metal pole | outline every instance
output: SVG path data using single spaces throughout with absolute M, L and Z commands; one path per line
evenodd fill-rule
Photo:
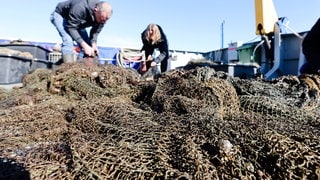
M 225 22 L 223 19 L 223 22 L 221 24 L 221 49 L 223 49 L 224 45 L 224 26 Z

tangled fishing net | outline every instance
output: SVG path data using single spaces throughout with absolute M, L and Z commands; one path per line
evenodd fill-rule
M 64 64 L 54 70 L 37 69 L 23 78 L 23 87 L 10 90 L 0 89 L 0 179 L 173 179 L 320 179 L 320 112 L 319 108 L 320 92 L 320 77 L 316 75 L 286 76 L 271 80 L 255 79 L 243 79 L 230 77 L 209 67 L 197 67 L 170 71 L 162 74 L 153 81 L 145 81 L 135 71 L 111 65 L 101 66 L 87 66 L 79 64 Z

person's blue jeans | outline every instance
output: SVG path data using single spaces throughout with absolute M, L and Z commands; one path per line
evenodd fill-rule
M 59 33 L 60 37 L 62 38 L 61 53 L 64 54 L 74 54 L 74 41 L 71 36 L 67 33 L 66 28 L 66 22 L 63 17 L 59 14 L 55 12 L 54 11 L 51 15 L 50 19 L 52 23 L 56 28 Z M 91 45 L 89 37 L 87 32 L 86 29 L 81 29 L 80 28 L 79 33 L 84 40 L 87 44 Z M 81 49 L 80 53 L 79 53 L 78 57 L 82 58 L 84 55 L 83 51 L 81 47 L 80 44 L 79 46 Z

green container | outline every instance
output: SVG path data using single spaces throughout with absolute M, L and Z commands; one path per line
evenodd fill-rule
M 238 55 L 239 57 L 239 63 L 244 64 L 251 64 L 256 63 L 260 64 L 261 60 L 261 47 L 259 47 L 254 51 L 254 50 L 258 43 L 253 43 L 249 44 L 245 44 L 237 48 Z M 254 54 L 252 53 L 254 52 Z

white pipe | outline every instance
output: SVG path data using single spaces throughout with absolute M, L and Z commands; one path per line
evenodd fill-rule
M 266 73 L 265 77 L 268 79 L 275 77 L 276 71 L 279 69 L 281 60 L 280 55 L 281 39 L 281 35 L 280 31 L 279 22 L 275 24 L 274 39 L 274 64 L 271 70 Z

